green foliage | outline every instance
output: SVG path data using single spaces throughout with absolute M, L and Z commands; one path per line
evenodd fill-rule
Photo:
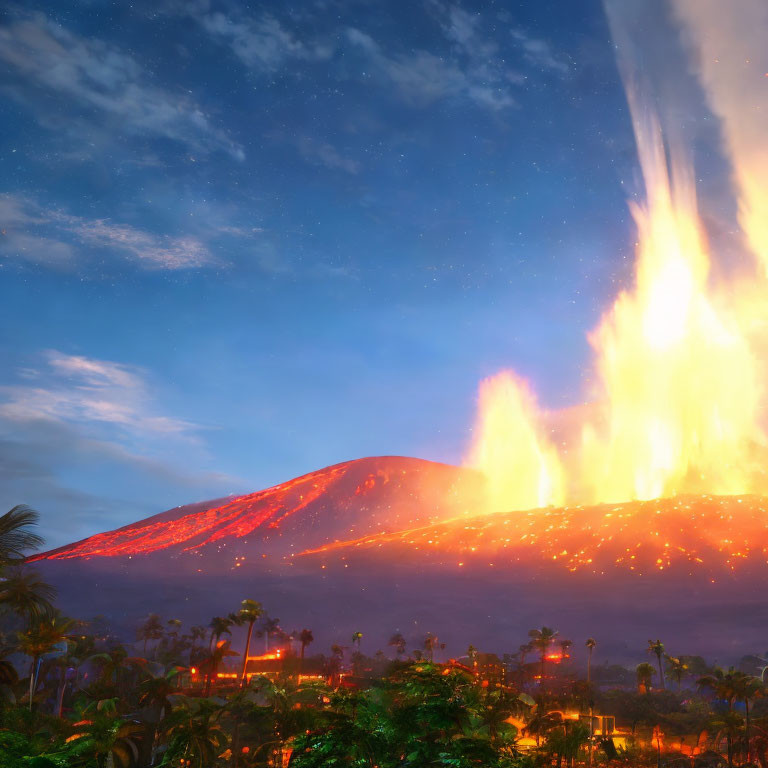
M 292 764 L 298 768 L 319 768 L 323 766 L 373 766 L 387 767 L 447 766 L 466 768 L 473 766 L 513 766 L 518 756 L 514 748 L 515 729 L 505 720 L 521 706 L 518 697 L 503 691 L 483 691 L 471 676 L 462 671 L 427 663 L 415 663 L 400 669 L 376 687 L 352 694 L 337 694 L 332 697 L 329 709 L 321 715 L 322 726 L 297 739 Z
M 566 679 L 561 665 L 547 675 L 547 655 L 553 644 L 559 643 L 563 657 L 571 644 L 549 626 L 529 631 L 529 642 L 502 658 L 468 647 L 468 666 L 432 662 L 444 645 L 431 633 L 407 659 L 405 638 L 396 632 L 388 642 L 399 659 L 391 663 L 381 651 L 370 658 L 361 652 L 362 631 L 351 635 L 352 655 L 336 645 L 325 660 L 330 685 L 301 683 L 305 655 L 315 636 L 309 628 L 293 634 L 301 655 L 288 646 L 270 676 L 246 677 L 246 656 L 258 620 L 257 636 L 287 638 L 276 619 L 268 617 L 260 603 L 244 599 L 237 612 L 185 631 L 181 621 L 151 614 L 137 630 L 140 657 L 110 637 L 108 630 L 87 632 L 84 624 L 60 617 L 51 604 L 54 592 L 29 570 L 7 571 L 26 551 L 40 543 L 30 529 L 36 518 L 30 509 L 18 508 L 0 518 L 0 604 L 14 621 L 14 636 L 5 635 L 0 653 L 0 768 L 153 768 L 183 765 L 192 768 L 278 768 L 290 750 L 292 768 L 539 768 L 585 764 L 590 732 L 572 712 L 609 714 L 633 734 L 627 748 L 615 751 L 609 739 L 591 755 L 593 766 L 656 766 L 659 756 L 653 748 L 653 734 L 664 733 L 664 749 L 674 750 L 674 744 L 726 751 L 729 765 L 768 761 L 768 701 L 762 680 L 748 672 L 758 668 L 759 657 L 744 659 L 744 669 L 710 669 L 699 656 L 668 657 L 660 640 L 647 643 L 653 664 L 642 662 L 634 672 L 620 667 L 590 666 L 596 640 L 586 640 L 588 680 Z M 526 755 L 518 751 L 519 732 L 510 721 L 524 722 L 524 736 L 533 736 L 538 746 Z M 216 673 L 237 655 L 241 674 L 217 679 Z M 351 659 L 359 689 L 347 690 L 340 684 Z M 233 625 L 247 629 L 239 634 L 237 652 L 230 645 Z M 663 758 L 668 766 L 689 763 L 672 753 Z M 700 695 L 681 689 L 696 680 Z M 674 683 L 675 692 L 664 690 L 664 675 Z M 662 690 L 650 690 L 655 678 Z M 636 679 L 642 692 L 631 690 Z
M 43 540 L 33 529 L 38 523 L 39 515 L 36 511 L 23 504 L 14 507 L 8 512 L 0 516 L 0 571 L 10 565 L 18 565 L 24 562 L 24 559 L 30 550 L 34 550 L 42 546 Z

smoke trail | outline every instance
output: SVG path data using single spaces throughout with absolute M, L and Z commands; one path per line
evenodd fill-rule
M 725 144 L 731 160 L 739 198 L 739 221 L 750 248 L 764 272 L 768 275 L 768 1 L 758 0 L 671 0 L 672 6 L 683 27 L 685 37 L 692 50 L 696 70 L 712 111 L 720 119 Z

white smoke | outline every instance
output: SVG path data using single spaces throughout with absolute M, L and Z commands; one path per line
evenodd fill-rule
M 712 111 L 721 121 L 724 144 L 731 161 L 739 202 L 739 221 L 750 249 L 764 271 L 768 275 L 768 2 L 764 0 L 669 0 L 682 28 L 684 39 L 690 49 L 691 59 Z

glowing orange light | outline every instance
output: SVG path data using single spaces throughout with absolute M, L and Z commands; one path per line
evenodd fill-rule
M 739 494 L 768 492 L 768 479 L 762 469 L 768 461 L 768 440 L 760 426 L 760 409 L 767 405 L 762 381 L 768 356 L 764 302 L 766 283 L 759 260 L 746 280 L 716 283 L 710 273 L 710 252 L 698 214 L 694 177 L 684 158 L 665 144 L 659 124 L 648 109 L 629 94 L 639 158 L 645 184 L 646 200 L 630 205 L 637 230 L 635 277 L 633 287 L 621 293 L 590 337 L 595 355 L 596 386 L 590 408 L 570 415 L 577 422 L 568 450 L 558 450 L 544 428 L 549 419 L 537 406 L 526 385 L 506 371 L 480 384 L 478 426 L 469 462 L 488 476 L 489 512 L 558 505 L 564 497 L 574 503 L 620 502 L 635 499 L 645 500 L 685 493 Z M 768 224 L 763 216 L 742 221 L 751 242 L 765 243 L 768 255 Z

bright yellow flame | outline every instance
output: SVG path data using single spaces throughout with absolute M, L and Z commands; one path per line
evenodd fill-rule
M 744 304 L 738 305 L 738 290 L 729 294 L 710 285 L 708 247 L 698 215 L 695 188 L 688 166 L 677 154 L 668 162 L 660 125 L 630 98 L 640 163 L 646 188 L 646 202 L 630 205 L 637 229 L 635 285 L 621 294 L 590 337 L 596 356 L 598 417 L 583 422 L 580 450 L 559 459 L 552 445 L 543 438 L 533 397 L 508 373 L 481 384 L 479 426 L 472 463 L 486 473 L 493 509 L 523 509 L 558 502 L 567 488 L 569 500 L 588 503 L 653 498 L 689 492 L 729 494 L 766 490 L 762 470 L 765 440 L 758 425 L 761 394 L 759 362 L 746 333 Z M 747 313 L 746 321 L 753 324 L 757 315 Z
M 491 511 L 531 508 L 563 503 L 562 471 L 556 450 L 546 437 L 542 428 L 534 397 L 524 382 L 507 371 L 481 382 L 479 394 L 479 413 L 475 440 L 469 462 L 484 472 L 488 480 L 486 488 L 486 508 Z
M 596 352 L 606 419 L 603 428 L 585 428 L 582 475 L 591 485 L 590 501 L 611 501 L 652 498 L 686 492 L 740 493 L 751 488 L 751 452 L 764 439 L 757 425 L 760 393 L 757 361 L 723 297 L 716 297 L 708 285 L 709 257 L 697 211 L 695 189 L 689 172 L 678 159 L 670 178 L 661 132 L 656 119 L 640 116 L 634 108 L 636 136 L 647 195 L 646 204 L 631 206 L 638 231 L 636 283 L 632 291 L 620 294 L 614 306 L 590 338 Z

